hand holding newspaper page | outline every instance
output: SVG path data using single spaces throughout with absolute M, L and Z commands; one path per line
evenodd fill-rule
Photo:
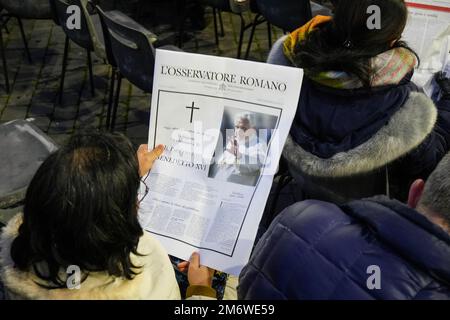
M 413 82 L 422 87 L 427 95 L 431 97 L 434 92 L 433 77 L 436 72 L 440 71 L 444 71 L 449 67 L 450 61 L 450 0 L 407 0 L 409 14 L 407 26 L 402 37 L 408 44 L 419 55 L 421 62 L 413 77 Z
M 301 69 L 233 59 L 161 50 L 157 50 L 149 132 L 149 149 L 161 143 L 165 146 L 165 150 L 155 163 L 145 182 L 148 192 L 140 204 L 139 215 L 142 226 L 159 240 L 171 255 L 187 260 L 193 252 L 200 252 L 202 264 L 227 273 L 238 275 L 249 259 L 259 225 L 279 162 L 282 150 L 296 112 L 303 76 Z

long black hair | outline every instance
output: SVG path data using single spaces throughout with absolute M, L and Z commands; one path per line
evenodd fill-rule
M 114 276 L 132 279 L 138 272 L 139 266 L 134 266 L 130 258 L 131 253 L 138 255 L 137 248 L 139 240 L 143 233 L 137 218 L 137 195 L 140 181 L 137 158 L 132 145 L 125 136 L 117 134 L 84 133 L 73 136 L 67 144 L 45 160 L 33 178 L 27 190 L 24 209 L 23 223 L 19 229 L 19 234 L 12 244 L 11 255 L 16 267 L 23 271 L 33 269 L 40 278 L 46 281 L 47 287 L 65 287 L 65 279 L 61 275 L 69 265 L 77 265 L 83 272 L 85 278 L 90 271 L 105 271 Z
M 370 64 L 370 59 L 394 47 L 405 47 L 415 54 L 404 42 L 399 41 L 407 23 L 408 12 L 404 0 L 334 0 L 335 9 L 333 20 L 309 33 L 305 40 L 298 43 L 295 49 L 294 61 L 297 66 L 303 68 L 310 74 L 315 74 L 325 71 L 343 71 L 359 78 L 365 87 L 370 87 L 373 75 Z M 378 6 L 380 13 L 381 28 L 369 28 L 368 21 L 371 15 L 367 9 L 373 5 Z

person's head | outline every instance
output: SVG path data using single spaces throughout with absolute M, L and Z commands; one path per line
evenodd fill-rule
M 309 72 L 314 73 L 325 71 L 343 71 L 357 76 L 365 86 L 369 86 L 373 75 L 370 66 L 370 59 L 394 47 L 408 47 L 403 43 L 399 41 L 406 25 L 408 14 L 404 0 L 338 0 L 333 3 L 335 7 L 333 20 L 324 26 L 310 33 L 305 40 L 297 45 L 295 61 L 298 66 L 304 68 Z M 375 23 L 379 18 L 380 26 Z M 376 7 L 376 11 L 371 11 Z M 379 17 L 374 16 L 379 13 Z
M 39 277 L 47 281 L 51 286 L 60 287 L 65 286 L 65 279 L 59 278 L 58 273 L 71 265 L 76 265 L 86 274 L 91 271 L 105 271 L 112 275 L 131 279 L 137 272 L 140 266 L 134 266 L 129 258 L 131 253 L 138 255 L 137 248 L 138 242 L 143 233 L 138 221 L 137 210 L 137 195 L 140 181 L 138 162 L 135 151 L 127 138 L 118 134 L 85 133 L 73 136 L 67 144 L 48 157 L 37 171 L 28 188 L 25 199 L 23 223 L 19 229 L 19 234 L 12 244 L 11 255 L 17 267 L 22 270 L 33 269 Z
M 256 130 L 254 128 L 254 119 L 253 114 L 249 113 L 240 113 L 235 116 L 235 122 L 234 120 L 236 136 L 240 138 L 241 139 L 252 136 L 252 135 L 256 134 Z
M 393 43 L 401 38 L 403 32 L 406 26 L 408 14 L 407 8 L 404 0 L 339 0 L 336 5 L 336 9 L 333 20 L 334 24 L 335 32 L 340 35 L 341 39 L 350 40 L 355 47 L 364 48 L 369 52 L 371 51 L 375 53 L 384 51 L 392 47 Z M 379 18 L 380 26 L 378 27 L 375 23 L 377 19 L 376 14 L 379 14 Z
M 428 179 L 426 183 L 422 180 L 416 180 L 412 185 L 409 192 L 408 205 L 425 215 L 434 222 L 450 233 L 450 153 L 444 157 Z

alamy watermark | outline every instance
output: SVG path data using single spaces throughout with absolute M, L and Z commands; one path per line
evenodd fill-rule
M 66 282 L 66 285 L 69 290 L 79 290 L 81 287 L 81 270 L 79 266 L 75 265 L 71 265 L 67 268 L 66 272 L 68 275 Z
M 367 20 L 367 28 L 370 30 L 380 30 L 381 28 L 381 8 L 376 5 L 372 5 L 367 8 L 366 14 L 370 15 Z
M 370 276 L 367 278 L 366 285 L 369 290 L 381 290 L 381 268 L 377 265 L 371 265 L 367 267 L 366 272 Z
M 66 21 L 66 25 L 69 30 L 81 30 L 81 8 L 76 5 L 71 5 L 67 7 L 66 12 L 69 16 Z M 366 12 L 369 16 L 367 20 L 367 28 L 370 30 L 381 30 L 381 8 L 377 5 L 369 5 Z
M 66 12 L 69 16 L 66 21 L 66 27 L 70 30 L 81 30 L 81 9 L 79 6 L 75 5 L 70 5 L 69 7 L 68 5 Z

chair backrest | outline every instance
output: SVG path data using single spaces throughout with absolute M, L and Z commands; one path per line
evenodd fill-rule
M 389 176 L 387 166 L 383 168 L 369 173 L 353 176 L 336 178 L 326 177 L 317 177 L 309 176 L 296 170 L 289 170 L 294 179 L 299 187 L 300 191 L 309 198 L 340 204 L 344 204 L 350 201 L 361 199 L 378 195 L 389 195 Z
M 96 10 L 99 15 L 100 19 L 101 26 L 103 34 L 105 50 L 105 52 L 108 62 L 113 68 L 117 68 L 117 64 L 115 60 L 114 53 L 113 55 L 111 41 L 109 35 L 109 30 L 106 23 L 104 18 L 103 17 L 105 13 L 103 11 L 100 6 L 96 6 Z
M 44 160 L 53 152 L 57 150 L 57 146 L 52 139 L 31 123 L 25 120 L 14 120 L 0 125 L 0 209 L 4 208 L 8 208 L 21 202 L 24 198 L 25 192 L 28 185 L 37 170 Z
M 0 6 L 4 7 L 10 14 L 26 19 L 47 19 L 51 18 L 51 12 L 50 7 L 49 0 L 20 0 L 22 1 L 14 0 L 0 0 Z
M 52 2 L 51 6 L 54 10 L 54 14 L 56 17 L 58 23 L 62 28 L 65 33 L 70 39 L 81 47 L 88 50 L 93 51 L 94 49 L 92 40 L 82 3 L 80 0 L 70 0 L 70 2 L 65 0 L 48 0 Z M 67 9 L 72 5 L 77 5 L 80 9 L 80 28 L 69 28 L 67 23 L 72 14 L 70 11 L 68 14 Z
M 106 52 L 113 52 L 114 60 L 121 75 L 137 87 L 146 92 L 151 92 L 153 84 L 153 77 L 155 57 L 155 50 L 149 39 L 150 32 L 136 22 L 126 23 L 120 19 L 114 19 L 113 13 L 103 11 L 98 6 L 97 8 L 103 23 L 107 29 L 104 33 Z
M 307 22 L 312 19 L 312 15 L 311 4 L 309 0 L 258 0 L 257 3 L 258 11 L 264 16 L 269 23 L 282 29 L 282 30 L 291 32 L 303 25 Z
M 87 0 L 77 0 L 81 5 L 82 13 L 86 20 L 88 28 L 89 33 L 90 33 L 94 51 L 97 56 L 102 59 L 107 59 L 105 49 L 103 31 L 101 25 L 100 18 L 96 11 L 95 1 Z

